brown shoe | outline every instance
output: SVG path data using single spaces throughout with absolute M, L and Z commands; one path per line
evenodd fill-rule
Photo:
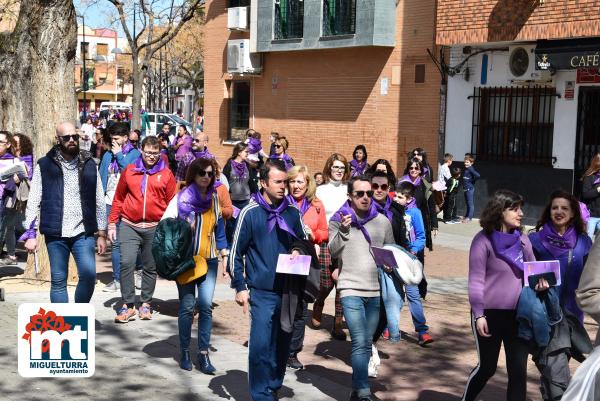
M 334 327 L 331 333 L 332 338 L 337 339 L 335 340 L 345 341 L 346 339 L 346 334 L 344 330 L 343 329 L 343 318 L 335 318 Z
M 321 325 L 323 306 L 324 305 L 319 305 L 313 304 L 312 319 L 311 318 L 312 327 L 315 329 L 319 329 Z

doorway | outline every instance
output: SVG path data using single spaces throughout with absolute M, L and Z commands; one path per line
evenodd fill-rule
M 232 96 L 230 100 L 229 115 L 229 131 L 228 140 L 245 140 L 245 131 L 249 128 L 250 110 L 250 97 L 251 93 L 250 82 L 246 81 L 232 81 Z
M 574 171 L 574 191 L 578 196 L 581 192 L 581 183 L 580 179 L 590 163 L 595 154 L 600 151 L 600 112 L 600 86 L 588 86 L 586 87 L 579 87 L 577 126 Z

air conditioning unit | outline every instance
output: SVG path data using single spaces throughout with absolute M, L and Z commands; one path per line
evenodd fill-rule
M 233 30 L 247 31 L 249 28 L 249 7 L 233 7 L 228 9 L 228 29 Z
M 250 39 L 239 39 L 237 40 L 229 40 L 227 48 L 227 72 L 234 74 L 258 74 L 262 72 L 261 55 L 257 53 L 250 53 Z
M 519 45 L 509 46 L 508 77 L 511 82 L 550 82 L 552 79 L 550 71 L 544 70 L 536 70 L 535 65 L 536 60 L 534 51 L 535 45 L 524 45 Z

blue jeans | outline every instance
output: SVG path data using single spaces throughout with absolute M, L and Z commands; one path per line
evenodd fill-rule
M 474 215 L 474 188 L 470 188 L 465 190 L 464 193 L 466 205 L 466 209 L 465 218 L 472 219 Z
M 198 328 L 198 351 L 207 351 L 209 347 L 212 327 L 212 303 L 217 276 L 218 264 L 218 258 L 207 259 L 208 269 L 207 274 L 193 282 L 183 285 L 177 284 L 180 303 L 178 321 L 180 345 L 181 350 L 189 351 L 192 327 L 194 306 L 196 302 L 196 289 L 197 287 L 199 309 Z
M 282 297 L 278 293 L 266 290 L 250 289 L 250 310 L 251 322 L 249 342 L 249 368 L 248 372 L 250 392 L 253 401 L 274 401 L 273 393 L 282 387 L 292 335 L 281 330 L 280 319 Z
M 352 376 L 352 387 L 354 391 L 360 397 L 366 397 L 371 395 L 368 374 L 368 363 L 371 356 L 372 344 L 372 338 L 379 322 L 380 304 L 380 297 L 368 297 L 349 296 L 341 298 L 341 302 L 345 319 L 350 332 L 352 347 L 351 362 L 353 371 Z
M 67 283 L 69 257 L 72 252 L 77 267 L 79 280 L 75 292 L 75 303 L 87 303 L 90 301 L 94 291 L 96 276 L 95 249 L 95 237 L 82 234 L 75 237 L 68 238 L 60 237 L 46 236 L 46 244 L 49 258 L 51 273 L 51 282 L 50 299 L 52 303 L 68 303 Z
M 593 241 L 595 233 L 599 228 L 600 222 L 600 217 L 590 217 L 587 226 L 587 230 L 588 234 Z

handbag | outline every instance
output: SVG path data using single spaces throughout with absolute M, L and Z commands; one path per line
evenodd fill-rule
M 199 255 L 193 256 L 195 264 L 194 268 L 188 270 L 177 276 L 176 280 L 178 284 L 183 285 L 188 284 L 202 277 L 207 274 L 208 268 L 207 264 L 206 259 Z

